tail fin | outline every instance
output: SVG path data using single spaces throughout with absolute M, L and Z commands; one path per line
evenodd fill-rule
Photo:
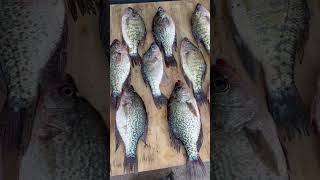
M 153 96 L 154 102 L 157 108 L 160 109 L 162 105 L 168 104 L 167 103 L 168 99 L 167 98 L 164 94 L 159 95 L 161 96 L 157 96 L 155 95 Z
M 129 55 L 132 63 L 132 66 L 139 65 L 141 64 L 142 60 L 141 56 L 137 53 L 135 54 L 131 54 Z
M 202 89 L 200 90 L 199 91 L 194 93 L 195 97 L 196 100 L 198 105 L 201 105 L 205 103 L 208 103 L 207 96 L 205 94 Z
M 112 92 L 111 97 L 112 107 L 116 110 L 117 110 L 119 106 L 120 96 L 120 95 L 113 93 Z
M 198 159 L 193 159 L 191 160 L 189 159 L 186 166 L 187 166 L 187 179 L 189 180 L 191 179 L 205 176 L 206 173 L 204 165 L 199 155 L 197 158 Z
M 310 126 L 309 119 L 309 114 L 306 109 L 305 105 L 299 95 L 297 88 L 294 86 L 289 89 L 289 90 L 281 92 L 269 93 L 268 94 L 267 100 L 269 111 L 273 118 L 278 128 L 281 141 L 282 140 L 289 140 L 289 141 L 297 135 L 309 135 Z
M 177 63 L 174 56 L 173 55 L 172 53 L 171 55 L 167 56 L 165 56 L 165 63 L 167 67 L 172 66 L 176 67 L 177 65 Z
M 19 149 L 20 148 L 22 132 L 24 120 L 23 118 L 25 117 L 23 112 L 11 112 L 6 109 L 5 110 L 5 111 L 1 113 L 0 132 L 0 144 L 4 149 L 7 148 L 12 149 L 10 148 L 15 148 Z
M 137 157 L 127 156 L 126 156 L 124 160 L 124 165 L 123 163 L 124 171 L 125 173 L 136 172 L 137 172 L 138 166 L 138 162 L 136 158 Z

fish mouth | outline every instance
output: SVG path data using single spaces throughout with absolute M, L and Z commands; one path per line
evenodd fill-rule
M 184 37 L 181 42 L 181 46 L 185 47 L 186 45 L 190 43 L 189 39 L 186 37 Z
M 120 41 L 118 39 L 114 39 L 111 45 L 111 47 L 116 46 L 120 44 Z
M 175 83 L 175 87 L 182 87 L 183 86 L 183 82 L 180 80 L 179 80 Z
M 164 12 L 165 10 L 160 6 L 159 6 L 157 11 L 160 12 Z
M 200 3 L 197 3 L 196 8 L 196 10 L 201 10 L 202 6 Z

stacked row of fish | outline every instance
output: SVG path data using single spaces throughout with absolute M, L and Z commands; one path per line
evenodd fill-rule
M 204 80 L 207 66 L 201 51 L 198 47 L 185 38 L 181 41 L 181 66 L 187 85 L 180 80 L 175 83 L 173 91 L 169 99 L 161 92 L 160 85 L 165 75 L 165 68 L 173 67 L 177 67 L 177 61 L 173 54 L 177 47 L 177 38 L 175 24 L 172 18 L 163 8 L 159 7 L 153 19 L 152 25 L 152 29 L 155 42 L 151 44 L 150 48 L 144 53 L 143 57 L 139 56 L 138 49 L 139 45 L 143 46 L 146 36 L 146 30 L 144 20 L 135 9 L 130 7 L 125 9 L 121 22 L 122 32 L 124 43 L 116 39 L 111 43 L 110 60 L 111 93 L 113 106 L 116 111 L 116 150 L 120 142 L 124 143 L 125 151 L 124 171 L 132 171 L 137 169 L 137 157 L 136 152 L 138 141 L 141 137 L 146 144 L 146 139 L 148 124 L 148 117 L 145 105 L 140 96 L 136 93 L 131 85 L 131 66 L 141 65 L 141 71 L 144 82 L 150 89 L 153 97 L 154 103 L 158 109 L 166 105 L 168 109 L 168 122 L 170 131 L 169 133 L 174 147 L 178 150 L 181 143 L 186 149 L 188 156 L 187 168 L 190 176 L 195 176 L 203 174 L 203 164 L 198 153 L 202 144 L 202 129 L 200 113 L 198 106 L 208 101 L 202 87 Z M 197 42 L 202 43 L 209 53 L 210 50 L 210 13 L 200 4 L 197 5 L 191 19 L 192 28 L 191 29 Z

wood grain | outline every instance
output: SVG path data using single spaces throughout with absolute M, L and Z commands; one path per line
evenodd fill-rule
M 122 40 L 121 27 L 121 19 L 124 9 L 130 6 L 137 10 L 144 20 L 147 31 L 147 37 L 144 46 L 139 48 L 139 54 L 142 56 L 154 41 L 152 33 L 152 20 L 159 6 L 163 7 L 172 17 L 176 26 L 178 48 L 174 55 L 180 67 L 174 68 L 166 69 L 168 79 L 162 82 L 161 89 L 164 94 L 169 97 L 173 89 L 175 82 L 179 79 L 184 81 L 181 71 L 180 64 L 180 44 L 182 39 L 186 37 L 195 43 L 191 30 L 191 15 L 195 7 L 198 2 L 202 4 L 210 11 L 209 0 L 201 0 L 199 1 L 181 1 L 153 3 L 124 4 L 120 5 L 111 5 L 110 23 L 111 31 L 110 38 L 111 42 L 115 39 Z M 143 81 L 139 67 L 134 67 L 132 73 L 131 81 L 135 89 L 144 101 L 147 110 L 149 121 L 147 140 L 147 146 L 144 146 L 143 142 L 139 142 L 137 153 L 138 159 L 138 170 L 139 172 L 178 166 L 186 164 L 186 157 L 184 149 L 179 153 L 174 150 L 170 144 L 168 132 L 167 112 L 166 107 L 159 110 L 155 107 L 150 90 L 146 86 Z M 119 175 L 123 174 L 124 148 L 122 144 L 115 153 L 115 137 L 114 133 L 115 123 L 115 112 L 112 112 L 110 126 L 110 150 L 111 176 Z M 210 120 L 209 109 L 207 105 L 200 107 L 204 135 L 204 139 L 202 147 L 200 151 L 200 156 L 204 162 L 209 161 L 210 157 Z M 208 91 L 209 81 L 209 57 L 204 48 L 200 47 L 208 65 L 206 77 L 203 87 L 206 93 Z

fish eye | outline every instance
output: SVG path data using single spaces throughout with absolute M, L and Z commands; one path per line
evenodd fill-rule
M 74 89 L 70 87 L 66 86 L 68 87 L 65 87 L 61 88 L 60 93 L 65 96 L 72 96 L 74 93 Z
M 227 79 L 217 78 L 219 79 L 215 79 L 213 83 L 214 92 L 217 93 L 222 93 L 228 91 L 230 86 L 228 81 Z

